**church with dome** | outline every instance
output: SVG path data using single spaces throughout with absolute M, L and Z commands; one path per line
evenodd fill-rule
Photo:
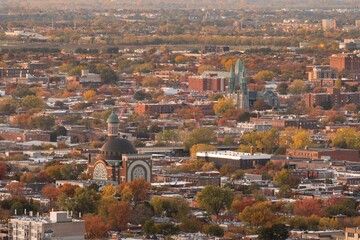
M 124 182 L 130 182 L 136 179 L 143 178 L 146 182 L 151 182 L 152 169 L 151 156 L 143 154 L 138 154 L 136 149 L 132 143 L 126 138 L 119 136 L 118 132 L 119 130 L 119 120 L 117 115 L 113 111 L 107 119 L 108 129 L 108 138 L 106 142 L 100 150 L 100 152 L 96 158 L 88 164 L 88 172 L 93 180 L 100 183 L 117 184 Z

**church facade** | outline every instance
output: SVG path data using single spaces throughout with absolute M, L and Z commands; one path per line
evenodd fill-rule
M 100 150 L 100 152 L 96 158 L 88 164 L 88 172 L 93 181 L 106 184 L 119 184 L 123 182 L 130 182 L 136 179 L 143 178 L 146 182 L 151 182 L 152 174 L 152 168 L 151 157 L 150 155 L 138 154 L 136 149 L 130 141 L 124 138 L 118 136 L 119 124 L 118 116 L 114 113 L 111 113 L 107 120 L 108 128 L 108 138 L 106 142 Z

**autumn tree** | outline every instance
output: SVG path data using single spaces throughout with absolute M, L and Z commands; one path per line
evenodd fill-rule
M 234 108 L 233 104 L 231 100 L 232 99 L 227 98 L 225 99 L 219 99 L 217 103 L 215 104 L 214 105 L 214 111 L 216 115 L 220 116 L 224 114 L 227 110 Z
M 45 106 L 45 104 L 42 98 L 36 96 L 30 95 L 25 97 L 24 97 L 22 101 L 22 105 L 25 109 L 40 108 L 44 108 Z
M 150 189 L 151 185 L 143 179 L 142 178 L 140 179 L 136 179 L 131 182 L 127 183 L 123 183 L 120 187 L 120 192 L 121 192 L 128 187 L 131 192 L 132 199 L 130 199 L 136 203 L 137 202 L 146 200 L 148 196 L 147 195 Z
M 143 78 L 141 84 L 143 85 L 141 86 L 148 87 L 160 87 L 161 83 L 162 85 L 163 80 L 157 77 L 151 76 L 147 76 Z
M 359 132 L 356 128 L 352 128 L 344 129 L 346 128 L 341 128 L 336 131 L 336 133 L 331 135 L 331 141 L 333 146 L 336 147 L 350 149 L 355 149 L 360 150 L 360 130 Z
M 122 201 L 114 203 L 108 206 L 108 216 L 107 220 L 112 230 L 115 230 L 120 231 L 126 229 L 126 228 L 131 216 L 132 210 L 129 204 L 129 202 Z
M 95 97 L 96 95 L 96 91 L 91 89 L 87 91 L 83 94 L 83 96 L 85 100 L 89 100 Z
M 49 199 L 49 206 L 50 208 L 54 207 L 55 202 L 56 204 L 57 198 L 58 198 L 60 194 L 60 190 L 55 186 L 51 184 L 52 185 L 46 185 L 42 190 L 42 192 L 43 196 Z
M 309 217 L 313 215 L 315 215 L 321 217 L 325 215 L 325 213 L 324 202 L 320 200 L 316 199 L 305 199 L 297 201 L 296 201 L 294 205 L 294 214 L 301 216 Z
M 19 196 L 23 193 L 24 189 L 24 184 L 20 182 L 10 182 L 12 183 L 8 183 L 5 187 L 5 189 L 7 189 L 10 193 L 11 195 L 15 196 Z
M 102 216 L 96 215 L 87 214 L 83 218 L 85 222 L 85 239 L 102 239 L 108 236 L 108 232 L 110 229 L 108 225 L 106 220 Z
M 275 76 L 274 72 L 273 72 L 269 70 L 263 70 L 259 72 L 254 75 L 253 78 L 256 82 L 267 81 L 271 81 L 274 77 Z
M 230 209 L 233 199 L 234 195 L 231 190 L 227 189 L 224 189 L 220 187 L 209 185 L 208 184 L 201 192 L 200 191 L 196 197 L 201 207 L 205 209 L 209 214 L 213 214 L 218 215 L 221 211 L 226 209 Z
M 311 139 L 310 135 L 308 131 L 303 129 L 299 129 L 293 136 L 293 144 L 290 146 L 293 148 L 301 148 L 310 147 L 314 144 L 313 143 Z
M 215 151 L 218 149 L 215 146 L 207 144 L 197 144 L 193 145 L 190 149 L 190 156 L 195 159 L 196 158 L 196 154 L 197 152 L 206 151 Z
M 260 202 L 251 206 L 247 206 L 240 215 L 240 218 L 246 225 L 247 226 L 252 229 L 256 229 L 256 230 L 262 227 L 270 227 L 276 222 L 278 218 L 274 212 L 272 210 L 271 203 L 269 202 Z
M 281 171 L 276 173 L 273 181 L 275 185 L 281 187 L 285 185 L 287 185 L 293 188 L 296 188 L 300 182 L 300 180 L 298 177 L 294 176 L 291 174 L 291 170 L 283 168 Z
M 247 206 L 252 206 L 255 202 L 256 201 L 252 198 L 248 197 L 240 199 L 234 199 L 232 203 L 231 208 L 234 213 L 238 213 L 238 214 L 242 212 Z
M 189 214 L 190 211 L 189 204 L 184 198 L 180 197 L 169 197 L 153 196 L 150 202 L 151 205 L 154 209 L 155 215 L 161 217 L 159 216 L 173 217 L 171 218 L 181 219 Z
M 1 162 L 0 163 L 0 180 L 5 180 L 8 176 L 8 168 L 6 164 L 7 163 Z

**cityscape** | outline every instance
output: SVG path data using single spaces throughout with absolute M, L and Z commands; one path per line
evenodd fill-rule
M 323 0 L 317 1 L 267 0 L 151 0 L 2 0 L 0 7 L 0 240 L 68 240 L 103 239 L 141 240 L 145 239 L 178 240 L 360 240 L 360 0 Z

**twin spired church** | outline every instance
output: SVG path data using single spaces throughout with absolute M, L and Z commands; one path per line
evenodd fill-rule
M 150 155 L 137 154 L 137 150 L 129 140 L 118 136 L 119 126 L 119 120 L 117 115 L 113 111 L 107 119 L 108 129 L 108 137 L 107 142 L 103 145 L 97 158 L 88 164 L 88 172 L 93 180 L 106 183 L 115 183 L 130 182 L 136 179 L 143 178 L 146 182 L 151 182 L 152 166 Z

